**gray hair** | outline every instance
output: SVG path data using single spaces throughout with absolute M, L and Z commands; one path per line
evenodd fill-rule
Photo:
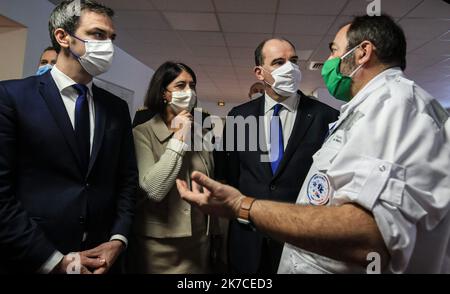
M 61 51 L 61 47 L 57 41 L 54 34 L 56 30 L 60 28 L 65 30 L 69 34 L 74 34 L 79 25 L 79 21 L 82 11 L 87 9 L 88 10 L 96 13 L 105 15 L 111 18 L 114 16 L 114 11 L 110 8 L 107 7 L 92 0 L 65 0 L 58 4 L 55 8 L 52 13 L 50 17 L 49 24 L 49 31 L 52 44 L 55 49 L 58 53 Z

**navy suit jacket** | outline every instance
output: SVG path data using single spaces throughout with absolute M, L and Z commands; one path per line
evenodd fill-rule
M 295 203 L 304 180 L 311 166 L 313 154 L 320 149 L 328 132 L 329 124 L 338 119 L 339 112 L 299 91 L 300 101 L 296 118 L 292 132 L 281 163 L 275 175 L 272 172 L 270 162 L 261 162 L 261 157 L 264 153 L 259 147 L 257 151 L 250 151 L 247 145 L 244 151 L 222 152 L 216 153 L 216 177 L 239 189 L 243 194 L 260 199 Z M 257 273 L 260 264 L 263 234 L 251 230 L 235 221 L 231 221 L 228 238 L 228 249 L 229 264 L 232 270 L 241 273 Z M 260 128 L 265 126 L 260 124 L 259 117 L 264 116 L 265 96 L 256 99 L 234 108 L 230 112 L 228 116 L 233 117 L 242 116 L 243 118 L 256 117 L 258 127 L 257 142 L 267 142 L 258 135 L 264 133 Z M 282 251 L 282 243 L 271 240 L 269 251 L 271 256 L 262 258 L 270 258 L 273 264 L 272 271 L 276 272 Z M 248 142 L 250 137 L 249 130 L 245 129 L 244 135 Z M 235 127 L 234 135 L 239 133 Z M 233 142 L 237 142 L 236 136 Z M 224 136 L 226 135 L 226 126 Z
M 64 254 L 81 250 L 83 233 L 87 231 L 88 235 L 85 245 L 91 248 L 109 240 L 112 235 L 119 234 L 127 237 L 131 227 L 135 204 L 135 191 L 138 184 L 138 177 L 130 118 L 127 105 L 123 100 L 93 85 L 93 95 L 96 121 L 94 139 L 88 173 L 83 173 L 73 128 L 58 89 L 50 73 L 40 76 L 19 80 L 0 82 L 0 271 L 9 272 L 36 272 L 57 249 Z

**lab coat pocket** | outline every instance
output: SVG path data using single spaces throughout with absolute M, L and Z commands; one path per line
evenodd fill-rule
M 339 151 L 338 149 L 333 148 L 324 146 L 317 152 L 313 155 L 313 164 L 315 168 L 319 171 L 324 172 L 326 172 L 329 168 Z
M 398 207 L 402 205 L 403 200 L 403 196 L 405 188 L 405 175 L 406 169 L 402 166 L 393 164 L 391 168 L 390 178 L 388 179 L 385 187 L 381 193 L 379 199 L 388 203 L 393 206 Z
M 366 179 L 360 182 L 362 184 L 359 193 L 355 194 L 356 201 L 368 210 L 372 210 L 376 202 L 380 199 L 388 202 L 393 205 L 397 206 L 401 204 L 404 187 L 405 168 L 393 163 L 374 158 L 365 157 L 361 159 L 364 163 L 364 172 Z M 365 178 L 358 175 L 358 169 L 355 169 L 355 173 L 354 178 Z M 363 171 L 361 168 L 359 171 Z

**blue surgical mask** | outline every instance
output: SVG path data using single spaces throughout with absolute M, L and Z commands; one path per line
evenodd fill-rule
M 50 64 L 45 64 L 47 65 L 43 65 L 39 67 L 36 73 L 37 76 L 43 75 L 44 74 L 51 70 L 54 67 Z

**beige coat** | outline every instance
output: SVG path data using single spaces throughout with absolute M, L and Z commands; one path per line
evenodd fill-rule
M 149 121 L 136 127 L 133 131 L 135 142 L 139 174 L 140 191 L 138 197 L 138 203 L 134 226 L 134 231 L 143 236 L 158 238 L 171 238 L 188 237 L 193 235 L 193 230 L 202 230 L 207 234 L 211 233 L 210 218 L 203 215 L 189 204 L 181 199 L 176 187 L 175 178 L 186 180 L 190 186 L 190 174 L 195 170 L 200 171 L 208 175 L 213 176 L 214 165 L 212 153 L 207 151 L 195 152 L 186 152 L 187 145 L 173 138 L 173 133 L 169 130 L 160 116 L 156 115 Z M 201 225 L 203 216 L 205 228 L 196 228 L 195 225 Z M 217 223 L 213 221 L 215 231 Z

